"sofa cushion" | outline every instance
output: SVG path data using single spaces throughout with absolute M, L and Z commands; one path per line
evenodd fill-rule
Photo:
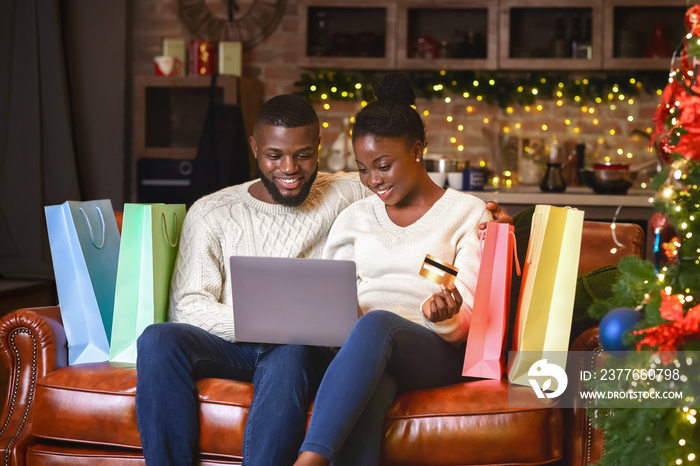
M 393 404 L 387 421 L 386 456 L 384 464 L 497 464 L 502 463 L 539 464 L 562 457 L 564 422 L 561 409 L 553 408 L 543 410 L 541 402 L 530 409 L 508 407 L 507 381 L 477 380 L 436 389 L 416 391 L 400 395 Z M 135 394 L 136 372 L 134 365 L 109 363 L 97 363 L 64 367 L 37 381 L 32 432 L 37 437 L 54 441 L 55 451 L 50 453 L 37 446 L 33 454 L 54 455 L 69 458 L 72 451 L 80 457 L 75 444 L 100 446 L 99 455 L 105 447 L 139 449 L 140 442 L 135 420 Z M 252 399 L 252 384 L 220 379 L 203 379 L 197 382 L 201 413 L 201 451 L 206 457 L 240 459 L 242 438 L 249 405 Z M 510 393 L 521 400 L 537 400 L 530 387 L 517 387 Z M 73 447 L 60 447 L 69 441 Z M 441 444 L 450 448 L 435 448 Z
M 35 436 L 47 439 L 132 448 L 140 448 L 140 439 L 136 425 L 135 404 L 136 370 L 134 364 L 94 363 L 64 367 L 53 372 L 37 381 L 32 432 Z M 253 390 L 251 384 L 227 380 L 209 378 L 197 381 L 200 406 L 200 425 L 201 451 L 211 455 L 240 458 L 242 453 L 241 441 Z

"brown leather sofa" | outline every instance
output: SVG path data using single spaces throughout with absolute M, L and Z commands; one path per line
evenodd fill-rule
M 6 465 L 144 465 L 136 423 L 134 402 L 136 371 L 132 365 L 105 363 L 67 366 L 66 339 L 58 307 L 19 309 L 0 320 L 0 357 L 10 370 L 10 380 L 3 413 L 0 443 Z M 519 465 L 552 464 L 585 465 L 599 458 L 602 450 L 602 436 L 590 426 L 583 408 L 561 409 L 554 406 L 513 409 L 509 407 L 506 381 L 474 380 L 442 388 L 405 393 L 396 398 L 387 420 L 383 452 L 385 465 Z M 252 384 L 212 378 L 198 381 L 201 429 L 200 438 L 201 465 L 240 464 L 242 435 L 252 394 Z M 623 245 L 615 255 L 610 254 L 613 242 L 609 224 L 585 221 L 579 273 L 617 262 L 623 254 L 642 255 L 644 235 L 640 226 L 632 224 L 617 224 L 616 237 Z M 595 350 L 598 346 L 596 329 L 590 329 L 576 339 L 571 350 Z M 536 396 L 528 386 L 514 392 L 523 401 Z

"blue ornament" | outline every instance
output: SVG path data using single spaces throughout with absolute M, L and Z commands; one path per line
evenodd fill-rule
M 641 316 L 639 312 L 629 308 L 624 307 L 611 310 L 601 320 L 598 328 L 599 334 L 599 339 L 603 347 L 607 351 L 624 351 L 631 348 L 623 343 L 623 336 L 628 334 L 633 326 L 641 320 Z

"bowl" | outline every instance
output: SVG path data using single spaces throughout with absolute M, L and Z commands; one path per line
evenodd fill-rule
M 464 169 L 469 167 L 469 160 L 441 158 L 436 159 L 430 158 L 424 158 L 424 166 L 428 172 L 448 173 L 452 173 L 456 172 L 461 173 Z
M 590 187 L 595 193 L 614 195 L 626 194 L 636 178 L 638 172 L 629 171 L 628 166 L 624 165 L 624 168 L 612 168 L 608 166 L 604 168 L 583 169 L 579 171 L 580 178 L 584 185 Z

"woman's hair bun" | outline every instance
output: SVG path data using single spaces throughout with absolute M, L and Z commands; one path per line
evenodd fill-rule
M 398 73 L 391 73 L 384 76 L 379 84 L 375 88 L 374 92 L 378 101 L 391 101 L 399 104 L 410 105 L 414 105 L 416 99 L 411 80 L 406 74 Z

